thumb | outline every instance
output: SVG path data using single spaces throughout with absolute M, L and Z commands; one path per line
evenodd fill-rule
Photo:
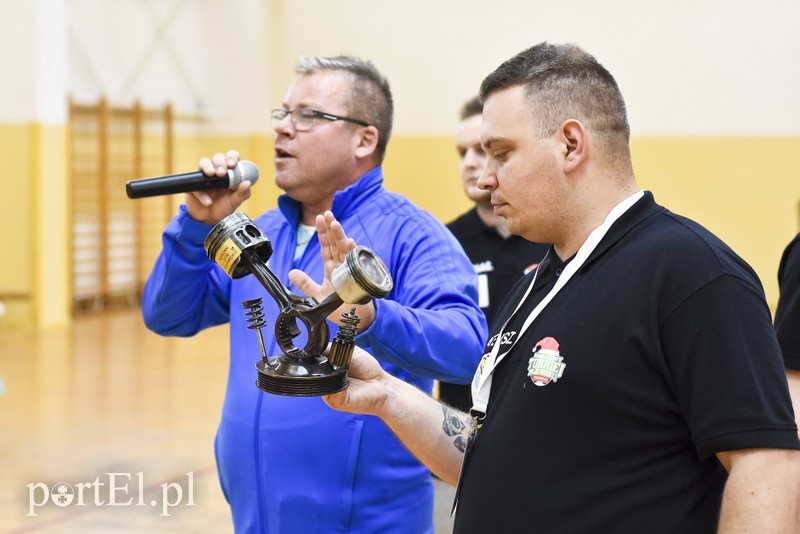
M 306 296 L 315 297 L 317 296 L 321 288 L 321 286 L 315 282 L 304 272 L 298 269 L 294 269 L 289 272 L 288 277 L 291 283 L 304 293 Z
M 244 181 L 240 183 L 236 191 L 231 194 L 231 202 L 234 206 L 234 210 L 252 195 L 251 187 L 252 185 L 250 181 Z

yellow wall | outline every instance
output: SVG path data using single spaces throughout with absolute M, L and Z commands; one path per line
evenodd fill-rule
M 11 318 L 19 318 L 19 322 L 30 322 L 32 318 L 31 298 L 33 274 L 33 237 L 31 232 L 32 188 L 32 168 L 30 164 L 13 166 L 13 174 L 7 170 L 2 182 L 8 188 L 0 197 L 0 234 L 2 238 L 2 259 L 0 263 L 0 299 L 6 307 L 6 315 L 2 320 L 7 321 Z M 8 166 L 15 162 L 29 162 L 32 155 L 32 126 L 25 124 L 0 124 L 0 144 L 8 156 L 3 158 Z
M 5 316 L 0 318 L 4 323 L 33 324 L 46 327 L 67 324 L 69 314 L 68 286 L 69 282 L 68 237 L 68 180 L 66 176 L 66 128 L 60 125 L 26 124 L 0 124 L 0 144 L 8 153 L 4 159 L 9 167 L 3 180 L 7 187 L 0 197 L 0 225 L 4 251 L 0 263 L 0 300 L 5 306 Z M 18 166 L 13 162 L 26 162 Z
M 800 138 L 786 137 L 696 137 L 639 137 L 632 140 L 635 170 L 641 187 L 653 191 L 658 202 L 677 213 L 693 218 L 719 236 L 756 269 L 765 287 L 769 304 L 774 309 L 778 295 L 776 272 L 782 250 L 798 229 L 798 205 L 800 194 Z M 32 124 L 0 124 L 0 143 L 16 161 L 28 161 L 3 181 L 14 185 L 0 197 L 0 216 L 4 249 L 0 270 L 0 299 L 7 308 L 3 323 L 57 324 L 69 305 L 68 248 L 68 208 L 64 204 L 69 184 L 64 154 L 65 132 L 63 127 Z M 449 221 L 470 207 L 460 187 L 456 154 L 451 136 L 394 136 L 384 166 L 387 188 L 403 194 L 444 222 Z M 235 147 L 245 158 L 254 161 L 261 171 L 260 180 L 243 210 L 253 217 L 275 206 L 279 192 L 272 181 L 272 139 L 271 135 L 211 136 L 179 135 L 175 143 L 175 173 L 193 169 L 201 156 Z M 182 196 L 175 195 L 176 207 Z
M 43 327 L 61 326 L 69 323 L 71 314 L 70 275 L 71 250 L 70 241 L 72 233 L 69 223 L 71 219 L 69 185 L 71 181 L 68 173 L 67 142 L 67 130 L 65 125 L 34 124 L 32 128 L 32 157 L 28 160 L 32 166 L 31 206 L 30 223 L 34 242 L 32 291 L 34 318 L 37 325 Z
M 390 142 L 385 163 L 386 185 L 388 189 L 402 193 L 416 204 L 432 213 L 444 224 L 470 208 L 470 202 L 463 192 L 459 175 L 457 153 L 453 136 L 395 136 Z
M 632 142 L 635 170 L 641 186 L 654 192 L 657 201 L 677 213 L 695 219 L 724 240 L 755 269 L 764 285 L 769 305 L 774 309 L 778 296 L 776 273 L 782 251 L 798 230 L 798 202 L 800 198 L 800 137 L 672 138 L 635 138 Z

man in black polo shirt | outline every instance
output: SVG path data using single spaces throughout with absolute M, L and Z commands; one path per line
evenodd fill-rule
M 782 256 L 778 272 L 780 295 L 775 315 L 775 326 L 779 343 L 783 353 L 790 390 L 795 408 L 795 415 L 800 421 L 800 355 L 800 233 L 787 246 Z
M 454 532 L 621 533 L 797 532 L 796 518 L 800 499 L 800 447 L 780 350 L 760 283 L 750 267 L 703 227 L 656 204 L 652 195 L 638 189 L 632 169 L 625 104 L 613 76 L 578 46 L 542 43 L 520 53 L 491 73 L 480 86 L 484 107 L 481 142 L 490 160 L 477 185 L 490 191 L 495 213 L 506 218 L 510 231 L 532 241 L 553 243 L 547 258 L 515 287 L 493 324 L 485 353 L 474 378 L 472 417 L 445 406 L 385 373 L 366 353 L 357 349 L 350 371 L 350 388 L 325 400 L 336 409 L 376 415 L 386 422 L 414 454 L 443 479 L 454 484 L 462 473 Z

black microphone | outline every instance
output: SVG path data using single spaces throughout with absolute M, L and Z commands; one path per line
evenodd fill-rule
M 259 175 L 259 170 L 252 162 L 242 160 L 232 169 L 228 169 L 228 177 L 209 176 L 200 171 L 133 181 L 127 181 L 126 186 L 127 196 L 132 199 L 180 193 L 218 189 L 227 189 L 236 190 L 242 181 L 250 181 L 252 185 L 257 182 Z

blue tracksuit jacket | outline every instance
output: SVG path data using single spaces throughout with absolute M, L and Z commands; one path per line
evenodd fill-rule
M 241 301 L 262 296 L 268 324 L 262 331 L 269 356 L 281 354 L 272 334 L 278 307 L 253 275 L 233 281 L 207 257 L 202 244 L 211 227 L 193 220 L 183 207 L 163 234 L 163 248 L 144 290 L 143 313 L 147 327 L 163 335 L 190 336 L 207 327 L 230 321 L 230 364 L 226 394 L 215 445 L 220 482 L 231 506 L 236 532 L 301 533 L 355 532 L 369 534 L 380 532 L 417 534 L 432 532 L 432 486 L 429 472 L 405 448 L 378 418 L 332 411 L 319 397 L 287 397 L 263 393 L 254 385 L 260 352 L 255 332 L 247 329 Z M 372 353 L 392 373 L 430 392 L 434 379 L 457 383 L 469 383 L 482 352 L 487 334 L 485 320 L 477 304 L 476 275 L 470 262 L 450 232 L 434 218 L 399 195 L 383 189 L 382 167 L 376 167 L 348 188 L 335 194 L 332 211 L 350 237 L 373 250 L 388 266 L 395 284 L 387 298 L 376 301 L 377 320 L 357 338 L 357 344 Z M 301 205 L 282 194 L 278 206 L 253 221 L 271 241 L 274 251 L 268 266 L 292 292 L 300 294 L 286 276 L 292 268 L 299 268 L 319 282 L 324 273 L 316 235 L 298 262 L 293 261 Z M 306 339 L 301 335 L 294 343 L 303 348 Z M 331 324 L 332 337 L 337 327 Z

